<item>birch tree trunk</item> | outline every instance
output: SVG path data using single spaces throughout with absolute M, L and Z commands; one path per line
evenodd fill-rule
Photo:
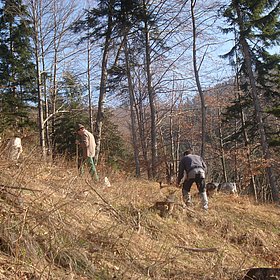
M 46 148 L 45 133 L 44 118 L 43 97 L 42 84 L 44 84 L 44 80 L 42 83 L 42 74 L 45 75 L 41 71 L 42 66 L 40 60 L 43 61 L 42 47 L 41 36 L 40 37 L 42 25 L 41 19 L 42 7 L 42 1 L 35 1 L 31 0 L 28 2 L 30 9 L 29 15 L 33 25 L 33 36 L 32 36 L 34 44 L 35 53 L 36 69 L 37 90 L 38 106 L 37 104 L 38 112 L 38 123 L 40 147 L 41 147 L 42 154 L 44 161 L 46 158 Z
M 41 85 L 42 84 L 41 79 L 41 74 L 40 67 L 39 56 L 37 47 L 36 45 L 35 50 L 36 68 L 37 82 L 37 86 L 38 106 L 38 121 L 40 140 L 40 144 L 42 152 L 43 159 L 46 160 L 46 151 L 45 132 L 44 121 L 43 106 L 42 102 L 43 98 L 41 88 L 42 88 Z
M 173 182 L 173 176 L 175 176 L 176 172 L 176 165 L 175 161 L 176 157 L 175 150 L 176 150 L 175 143 L 176 142 L 174 138 L 174 130 L 173 119 L 175 103 L 176 98 L 174 98 L 175 92 L 174 79 L 174 75 L 173 77 L 172 96 L 170 111 L 169 120 L 169 129 L 170 147 L 170 158 L 171 156 L 170 162 L 169 181 L 170 184 L 172 180 Z
M 44 103 L 42 107 L 43 109 L 43 119 L 48 118 L 49 114 L 49 106 L 47 90 L 47 72 L 45 64 L 45 42 L 44 37 L 43 24 L 42 20 L 44 11 L 43 6 L 44 0 L 37 1 L 35 0 L 35 2 L 39 3 L 39 24 L 38 28 L 39 34 L 38 39 L 39 37 L 39 43 L 41 59 L 42 72 L 40 73 L 41 77 L 42 85 L 42 92 L 41 96 L 44 101 Z M 45 122 L 47 123 L 43 125 L 44 139 L 45 145 L 44 143 L 45 149 L 44 153 L 48 154 L 50 150 L 50 145 L 49 126 L 49 122 Z
M 56 117 L 55 114 L 56 110 L 57 94 L 57 77 L 58 57 L 58 49 L 59 43 L 58 36 L 58 32 L 57 11 L 57 6 L 56 1 L 53 1 L 53 8 L 54 20 L 53 41 L 53 48 L 54 52 L 53 63 L 52 68 L 53 66 L 52 76 L 51 97 L 51 115 L 53 115 L 52 119 L 51 120 L 51 136 L 52 134 L 51 141 L 51 148 L 52 156 L 54 156 L 55 147 L 54 146 L 55 126 L 55 121 Z

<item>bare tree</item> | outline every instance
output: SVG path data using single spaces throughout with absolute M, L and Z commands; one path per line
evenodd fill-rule
M 113 12 L 113 5 L 114 1 L 110 0 L 108 4 L 107 26 L 106 31 L 105 40 L 103 50 L 102 61 L 101 72 L 100 85 L 100 89 L 98 105 L 98 109 L 97 113 L 95 130 L 96 132 L 96 149 L 95 162 L 98 163 L 99 155 L 100 151 L 102 131 L 104 112 L 104 106 L 107 88 L 107 78 L 108 74 L 107 70 L 107 66 L 109 54 L 109 48 L 111 43 L 112 37 L 111 39 L 113 24 L 112 14 Z
M 151 54 L 150 39 L 150 35 L 148 23 L 147 18 L 148 11 L 146 6 L 147 4 L 145 0 L 143 0 L 143 4 L 145 12 L 146 12 L 146 16 L 144 19 L 145 44 L 145 53 L 146 63 L 147 83 L 148 93 L 151 118 L 151 129 L 150 133 L 151 137 L 151 174 L 154 179 L 156 176 L 157 170 L 157 149 L 156 128 L 156 119 L 155 98 L 155 94 L 154 89 L 152 85 L 151 62 Z
M 251 150 L 250 148 L 248 134 L 246 129 L 246 125 L 245 114 L 243 109 L 241 105 L 241 93 L 239 84 L 238 75 L 236 75 L 236 83 L 237 91 L 236 89 L 237 96 L 240 106 L 240 116 L 242 128 L 243 135 L 245 147 L 246 147 L 246 153 L 247 161 L 249 172 L 250 179 L 251 183 L 254 193 L 255 200 L 257 203 L 258 198 L 257 197 L 257 192 L 254 174 L 253 175 L 253 170 L 251 162 Z
M 88 99 L 88 104 L 89 118 L 90 130 L 92 131 L 94 130 L 93 121 L 93 113 L 92 100 L 92 96 L 91 79 L 91 43 L 89 38 L 88 37 L 87 44 L 87 81 Z
M 195 13 L 194 11 L 196 3 L 196 0 L 191 0 L 191 9 L 193 33 L 193 64 L 196 83 L 200 98 L 201 104 L 201 151 L 200 153 L 202 157 L 204 157 L 205 151 L 206 130 L 206 109 L 204 95 L 201 85 L 200 80 L 199 73 L 199 69 L 197 63 L 197 54 L 196 39 L 197 33 L 196 28 Z
M 27 7 L 29 8 L 29 13 L 33 26 L 33 37 L 35 52 L 36 67 L 37 71 L 38 110 L 39 118 L 40 144 L 42 148 L 42 153 L 45 158 L 46 154 L 46 148 L 50 149 L 49 130 L 49 122 L 52 121 L 52 131 L 54 128 L 55 117 L 57 113 L 61 112 L 61 108 L 59 103 L 59 110 L 57 106 L 58 82 L 63 72 L 61 65 L 66 63 L 66 59 L 71 59 L 70 49 L 74 49 L 74 40 L 69 40 L 69 35 L 72 34 L 70 28 L 73 20 L 78 16 L 75 12 L 76 5 L 75 0 L 69 1 L 63 0 L 55 1 L 37 0 L 39 1 L 30 0 L 26 0 Z M 73 42 L 72 47 L 68 42 Z M 51 108 L 49 112 L 49 104 Z
M 42 149 L 42 154 L 45 159 L 46 155 L 45 130 L 43 125 L 44 121 L 43 102 L 42 83 L 41 76 L 41 64 L 40 57 L 42 60 L 41 47 L 41 40 L 40 36 L 41 32 L 40 33 L 41 21 L 40 23 L 41 17 L 42 5 L 42 1 L 43 0 L 39 1 L 30 0 L 29 5 L 30 11 L 30 15 L 33 26 L 33 37 L 35 53 L 36 66 L 37 84 L 38 111 L 38 122 L 40 137 L 40 145 Z

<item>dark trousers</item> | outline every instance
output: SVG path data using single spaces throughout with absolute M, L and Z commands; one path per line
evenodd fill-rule
M 189 193 L 192 185 L 194 182 L 196 183 L 199 193 L 205 192 L 206 190 L 205 180 L 204 178 L 196 177 L 196 178 L 184 180 L 186 181 L 183 184 L 183 194 L 185 193 Z
M 200 196 L 203 209 L 207 211 L 208 207 L 208 200 L 206 192 L 205 178 L 200 178 L 200 174 L 197 174 L 197 177 L 193 179 L 187 179 L 183 184 L 182 192 L 183 196 L 183 199 L 186 205 L 189 206 L 191 205 L 191 199 L 190 190 L 193 183 L 195 182 L 199 191 Z

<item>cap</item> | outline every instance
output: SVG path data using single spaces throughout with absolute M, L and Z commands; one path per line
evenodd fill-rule
M 84 128 L 84 125 L 80 124 L 77 124 L 77 130 L 81 130 L 79 129 Z

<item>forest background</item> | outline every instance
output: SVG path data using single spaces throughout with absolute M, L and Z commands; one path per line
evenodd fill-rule
M 279 63 L 279 1 L 251 1 L 247 0 L 215 1 L 148 0 L 122 1 L 115 0 L 86 2 L 66 0 L 51 1 L 39 0 L 1 0 L 0 19 L 1 38 L 0 61 L 0 131 L 3 141 L 19 133 L 24 143 L 33 143 L 40 146 L 43 159 L 54 161 L 62 156 L 73 161 L 77 155 L 75 144 L 75 128 L 77 123 L 83 123 L 96 137 L 97 146 L 96 165 L 109 167 L 113 170 L 123 171 L 153 180 L 166 179 L 170 184 L 176 175 L 178 162 L 184 150 L 189 147 L 204 157 L 209 167 L 208 180 L 237 182 L 240 193 L 253 194 L 256 201 L 279 201 L 279 127 L 279 84 L 280 80 Z

